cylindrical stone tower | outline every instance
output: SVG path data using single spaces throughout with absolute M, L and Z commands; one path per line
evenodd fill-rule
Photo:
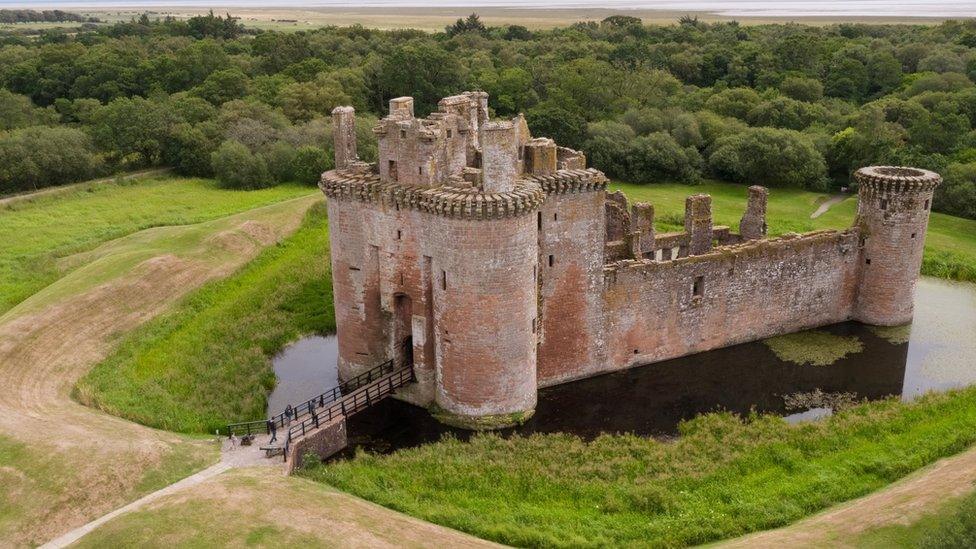
M 888 326 L 905 324 L 912 320 L 914 292 L 921 266 L 925 237 L 934 190 L 943 178 L 932 171 L 905 167 L 876 166 L 859 169 L 854 176 L 859 185 L 859 198 L 856 225 L 861 232 L 862 255 L 861 277 L 854 317 L 865 324 Z
M 533 211 L 521 214 L 481 220 L 430 216 L 428 237 L 433 251 L 433 311 L 436 347 L 436 403 L 439 410 L 435 415 L 443 422 L 460 427 L 478 429 L 507 427 L 522 422 L 534 413 L 537 397 L 536 344 L 537 303 L 535 279 L 537 266 L 538 240 Z

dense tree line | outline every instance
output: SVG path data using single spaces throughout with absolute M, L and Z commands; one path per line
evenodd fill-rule
M 826 190 L 849 185 L 852 171 L 868 163 L 907 164 L 939 170 L 947 179 L 937 195 L 936 209 L 976 219 L 976 22 L 947 22 L 937 26 L 839 24 L 833 26 L 706 24 L 690 18 L 670 26 L 647 26 L 625 15 L 548 31 L 531 31 L 521 26 L 485 27 L 477 17 L 462 19 L 438 35 L 409 30 L 379 31 L 350 27 L 291 33 L 244 33 L 234 18 L 211 15 L 186 21 L 142 19 L 73 34 L 45 34 L 33 39 L 9 36 L 0 40 L 0 155 L 26 167 L 0 166 L 0 190 L 7 191 L 129 168 L 167 163 L 188 174 L 215 175 L 230 185 L 253 186 L 291 179 L 314 180 L 314 172 L 327 165 L 331 108 L 352 103 L 359 110 L 365 156 L 372 117 L 381 116 L 390 97 L 413 94 L 419 115 L 434 110 L 438 99 L 465 89 L 482 89 L 491 93 L 490 106 L 498 117 L 524 112 L 534 132 L 587 151 L 592 163 L 614 177 L 639 182 L 717 178 L 744 183 Z M 77 173 L 46 172 L 50 159 L 59 154 L 84 156 L 85 161 L 65 162 Z M 65 130 L 77 133 L 73 148 L 45 146 L 66 140 Z M 51 140 L 37 137 L 51 131 Z
M 42 11 L 27 9 L 0 9 L 0 23 L 10 24 L 15 23 L 38 22 L 99 22 L 97 18 L 89 17 L 85 17 L 75 13 L 58 10 L 46 10 Z

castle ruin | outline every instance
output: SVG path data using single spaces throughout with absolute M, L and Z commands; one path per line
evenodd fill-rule
M 628 202 L 621 192 L 607 193 L 604 173 L 586 166 L 584 155 L 545 138 L 533 138 L 523 118 L 489 121 L 487 93 L 470 92 L 441 99 L 438 110 L 425 119 L 414 116 L 412 97 L 391 99 L 389 113 L 373 130 L 378 142 L 378 162 L 368 165 L 357 158 L 354 110 L 346 106 L 333 110 L 336 168 L 322 175 L 321 187 L 328 198 L 332 268 L 341 378 L 348 378 L 390 359 L 412 361 L 417 382 L 399 393 L 400 397 L 430 408 L 441 421 L 468 428 L 495 428 L 518 423 L 532 414 L 540 387 L 851 319 L 874 325 L 898 325 L 910 322 L 933 191 L 942 179 L 930 171 L 897 167 L 863 167 L 855 176 L 860 186 L 857 218 L 852 228 L 766 238 L 766 188 L 751 186 L 738 233 L 712 223 L 711 197 L 699 194 L 687 198 L 683 232 L 655 233 L 653 206 Z

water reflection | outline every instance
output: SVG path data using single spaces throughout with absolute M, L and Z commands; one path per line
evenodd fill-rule
M 915 317 L 912 326 L 902 395 L 904 400 L 910 400 L 929 391 L 943 391 L 976 383 L 976 285 L 952 282 L 923 277 L 918 284 L 915 307 Z
M 925 278 L 919 282 L 915 318 L 906 344 L 903 333 L 880 331 L 851 321 L 822 329 L 838 335 L 859 337 L 865 348 L 828 366 L 798 365 L 780 360 L 762 342 L 754 342 L 587 379 L 541 390 L 535 416 L 523 426 L 505 433 L 570 432 L 588 439 L 607 432 L 630 432 L 644 436 L 673 437 L 680 422 L 706 412 L 722 410 L 740 414 L 757 412 L 781 414 L 790 422 L 811 421 L 831 414 L 837 402 L 901 395 L 907 400 L 932 390 L 944 390 L 976 383 L 976 286 Z M 464 440 L 472 433 L 443 426 L 422 409 L 390 398 L 348 420 L 351 448 L 360 447 L 379 453 L 435 441 L 448 432 Z M 292 401 L 303 400 L 335 382 L 335 341 L 329 338 L 316 338 L 314 346 L 306 346 L 307 339 L 291 347 L 274 362 L 281 382 L 272 402 L 282 402 L 286 386 L 302 389 L 289 395 Z M 310 374 L 317 370 L 327 381 L 314 381 L 304 376 L 296 385 L 290 377 L 294 371 Z M 302 366 L 283 367 L 285 359 L 301 360 Z M 891 336 L 903 336 L 901 342 Z
M 337 342 L 335 336 L 315 336 L 307 337 L 290 345 L 273 358 L 274 369 L 278 382 L 268 399 L 268 416 L 282 412 L 287 405 L 302 402 L 338 384 L 337 360 L 338 356 Z

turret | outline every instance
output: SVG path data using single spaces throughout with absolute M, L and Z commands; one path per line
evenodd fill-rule
M 854 318 L 868 324 L 888 326 L 905 324 L 912 320 L 914 292 L 921 265 L 926 231 L 935 187 L 941 182 L 942 177 L 931 171 L 905 167 L 876 166 L 859 169 L 854 176 L 859 186 L 858 210 L 855 225 L 860 231 L 861 257 L 861 274 Z

